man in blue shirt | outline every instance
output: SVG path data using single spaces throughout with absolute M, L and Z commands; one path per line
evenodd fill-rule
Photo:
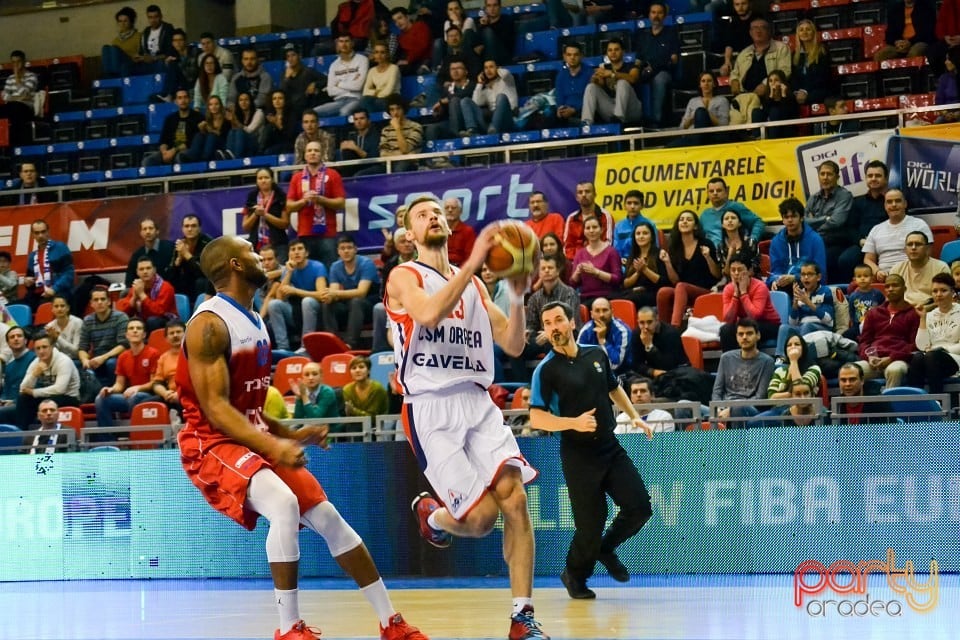
M 267 306 L 267 315 L 274 334 L 274 349 L 290 350 L 290 343 L 288 329 L 292 329 L 298 335 L 316 331 L 322 293 L 327 289 L 327 269 L 321 262 L 308 259 L 308 250 L 301 239 L 294 239 L 288 246 L 288 260 L 277 288 L 275 299 L 270 300 Z M 296 305 L 302 312 L 299 323 L 294 315 L 294 304 L 298 299 L 300 304 Z
M 613 317 L 610 302 L 604 298 L 596 298 L 591 306 L 591 320 L 584 325 L 577 338 L 577 343 L 585 345 L 596 345 L 602 347 L 607 354 L 611 366 L 616 374 L 624 373 L 630 369 L 632 352 L 631 345 L 632 334 L 630 328 L 621 319 Z
M 330 275 L 330 286 L 320 295 L 320 301 L 325 303 L 322 308 L 324 330 L 337 333 L 346 320 L 346 342 L 353 348 L 358 348 L 364 323 L 372 321 L 372 309 L 378 300 L 379 280 L 376 267 L 372 260 L 364 256 L 358 256 L 356 244 L 352 236 L 342 233 L 337 240 L 337 252 L 341 259 L 331 264 Z
M 743 225 L 749 234 L 755 241 L 759 241 L 765 228 L 765 223 L 755 214 L 740 202 L 729 200 L 729 189 L 723 177 L 714 177 L 709 180 L 707 186 L 707 193 L 711 206 L 704 209 L 700 216 L 700 223 L 708 239 L 716 246 L 720 245 L 723 233 L 721 224 L 723 215 L 726 211 L 734 211 L 739 213 Z
M 27 260 L 26 275 L 24 282 L 27 291 L 24 300 L 35 312 L 42 302 L 52 301 L 54 296 L 60 295 L 69 299 L 73 292 L 75 272 L 72 254 L 66 244 L 49 238 L 49 226 L 45 220 L 36 220 L 31 225 L 31 231 L 35 244 L 35 249 L 29 253 Z
M 794 285 L 799 282 L 802 264 L 810 262 L 816 264 L 821 275 L 827 274 L 826 255 L 824 242 L 817 233 L 806 225 L 803 218 L 804 212 L 803 204 L 795 198 L 787 198 L 779 206 L 783 227 L 772 239 L 770 247 L 770 273 L 766 282 L 772 291 L 785 291 L 792 296 Z
M 625 265 L 631 253 L 633 234 L 637 227 L 643 223 L 648 223 L 656 227 L 655 223 L 643 216 L 641 210 L 643 206 L 643 194 L 638 190 L 629 190 L 624 197 L 624 209 L 627 217 L 618 222 L 614 229 L 614 246 L 621 258 L 621 262 Z M 655 245 L 659 245 L 656 233 L 653 239 Z
M 563 50 L 564 68 L 557 72 L 554 84 L 557 109 L 557 118 L 560 124 L 568 124 L 574 126 L 579 126 L 585 89 L 589 85 L 592 74 L 592 69 L 582 64 L 582 53 L 579 42 L 570 42 L 565 44 Z
M 18 424 L 18 411 L 17 404 L 20 394 L 20 386 L 30 366 L 36 358 L 36 354 L 28 348 L 26 335 L 22 327 L 12 327 L 6 332 L 5 339 L 11 355 L 3 363 L 3 388 L 0 394 L 0 422 L 8 424 Z

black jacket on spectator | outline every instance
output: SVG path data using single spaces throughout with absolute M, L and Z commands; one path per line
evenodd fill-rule
M 660 322 L 653 338 L 653 345 L 650 351 L 646 350 L 640 339 L 640 329 L 635 329 L 631 338 L 633 370 L 646 377 L 653 378 L 652 370 L 656 369 L 665 371 L 669 371 L 679 367 L 689 365 L 689 361 L 683 348 L 680 331 L 671 325 Z
M 164 121 L 159 143 L 170 148 L 174 148 L 177 131 L 181 123 L 185 126 L 186 144 L 188 148 L 191 143 L 198 132 L 199 124 L 204 121 L 204 117 L 198 112 L 191 109 L 185 118 L 181 118 L 178 110 L 167 116 Z
M 910 39 L 911 44 L 921 42 L 932 44 L 936 39 L 935 33 L 936 19 L 936 8 L 934 0 L 915 0 L 912 13 L 912 23 L 915 30 L 915 36 Z M 889 6 L 887 13 L 887 20 L 886 43 L 893 46 L 896 41 L 902 39 L 905 24 L 904 1 L 899 0 Z
M 17 178 L 13 182 L 12 186 L 7 190 L 0 202 L 5 205 L 24 205 L 36 203 L 42 203 L 57 202 L 57 196 L 56 191 L 35 193 L 20 192 L 23 188 L 21 179 Z M 46 179 L 38 176 L 36 188 L 48 187 Z
M 793 64 L 790 81 L 791 87 L 794 91 L 803 90 L 807 92 L 806 105 L 823 103 L 826 97 L 835 94 L 833 77 L 828 49 L 821 45 L 821 54 L 816 63 L 806 64 L 806 53 L 800 52 L 800 64 Z
M 159 42 L 159 51 L 161 57 L 175 56 L 178 54 L 172 44 L 172 38 L 174 27 L 170 24 L 166 22 L 161 22 Z M 149 26 L 142 31 L 140 41 L 139 51 L 140 55 L 149 55 L 148 42 L 151 29 Z
M 174 250 L 174 242 L 164 239 L 158 239 L 157 248 L 148 250 L 144 245 L 139 246 L 132 255 L 127 268 L 125 279 L 125 285 L 129 288 L 137 277 L 137 264 L 140 258 L 145 256 L 152 259 L 156 268 L 157 272 L 161 277 L 166 278 L 167 269 L 172 262 Z

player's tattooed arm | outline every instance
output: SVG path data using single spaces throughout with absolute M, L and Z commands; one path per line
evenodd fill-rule
M 245 415 L 232 406 L 230 400 L 230 375 L 227 356 L 229 345 L 229 334 L 224 320 L 212 313 L 201 313 L 193 319 L 187 329 L 185 339 L 190 377 L 202 412 L 212 426 L 236 442 L 243 445 L 277 463 L 293 465 L 301 464 L 302 449 L 297 443 L 284 439 L 279 439 L 254 427 Z

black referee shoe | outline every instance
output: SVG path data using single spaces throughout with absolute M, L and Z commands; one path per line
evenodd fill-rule
M 595 599 L 597 594 L 586 586 L 586 581 L 576 579 L 569 575 L 566 569 L 561 573 L 560 578 L 567 591 L 569 596 L 574 599 Z
M 619 559 L 615 553 L 610 553 L 602 554 L 598 557 L 598 561 L 606 568 L 610 576 L 615 580 L 619 582 L 628 582 L 630 578 L 629 571 Z

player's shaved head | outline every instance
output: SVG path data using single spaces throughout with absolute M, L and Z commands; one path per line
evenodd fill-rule
M 225 285 L 230 276 L 231 268 L 230 260 L 239 256 L 242 246 L 242 239 L 231 236 L 222 236 L 210 242 L 204 249 L 200 257 L 200 264 L 202 272 L 218 289 Z

